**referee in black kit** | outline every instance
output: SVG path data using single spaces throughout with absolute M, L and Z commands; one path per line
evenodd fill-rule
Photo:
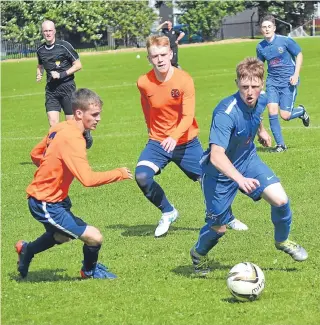
M 185 33 L 181 30 L 174 30 L 172 27 L 172 22 L 170 21 L 165 21 L 157 27 L 157 31 L 158 30 L 162 29 L 162 33 L 169 38 L 170 42 L 170 46 L 173 53 L 173 57 L 171 61 L 171 64 L 176 67 L 181 69 L 181 68 L 178 63 L 178 44 L 181 39 L 185 36 Z M 163 28 L 163 27 L 166 23 L 167 24 L 167 28 Z
M 71 119 L 74 117 L 71 105 L 71 95 L 77 89 L 74 80 L 74 74 L 82 68 L 82 66 L 78 54 L 70 43 L 62 40 L 56 40 L 55 36 L 56 32 L 54 22 L 47 20 L 42 23 L 42 32 L 45 42 L 37 50 L 38 63 L 36 77 L 37 82 L 41 81 L 44 70 L 46 70 L 47 76 L 47 81 L 45 91 L 45 102 L 46 110 L 50 127 L 58 123 L 61 109 L 62 108 L 64 112 L 66 120 Z M 86 141 L 86 145 L 88 149 L 92 146 L 93 141 L 89 129 L 84 134 Z

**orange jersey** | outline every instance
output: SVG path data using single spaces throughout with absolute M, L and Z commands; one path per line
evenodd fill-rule
M 174 72 L 170 80 L 163 82 L 158 81 L 153 70 L 142 76 L 138 80 L 137 85 L 141 95 L 141 103 L 147 126 L 149 130 L 149 138 L 160 142 L 169 136 L 177 140 L 177 144 L 183 144 L 195 138 L 198 134 L 198 125 L 195 118 L 195 90 L 193 80 L 189 74 L 184 71 L 174 68 Z
M 93 172 L 90 167 L 87 158 L 85 140 L 80 130 L 73 119 L 58 124 L 49 129 L 49 134 L 31 151 L 31 159 L 38 167 L 32 182 L 27 188 L 27 194 L 41 201 L 52 202 L 59 202 L 65 199 L 68 195 L 69 188 L 75 176 L 84 186 L 92 187 L 122 180 L 128 178 L 127 172 L 121 168 L 105 172 Z

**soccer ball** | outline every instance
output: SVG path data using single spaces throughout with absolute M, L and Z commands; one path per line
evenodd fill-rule
M 244 262 L 236 265 L 230 270 L 227 279 L 227 286 L 231 293 L 237 300 L 242 301 L 252 301 L 257 299 L 261 294 L 264 289 L 265 285 L 265 277 L 263 271 L 256 265 L 250 262 Z

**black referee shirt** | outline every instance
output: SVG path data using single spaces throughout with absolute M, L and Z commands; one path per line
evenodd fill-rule
M 56 71 L 60 73 L 67 70 L 71 67 L 73 62 L 79 59 L 79 56 L 71 44 L 66 41 L 60 40 L 56 40 L 54 44 L 48 45 L 45 43 L 40 46 L 37 50 L 38 63 L 43 66 L 46 71 L 47 75 L 47 85 L 56 85 L 70 81 L 74 79 L 74 73 L 62 79 L 52 79 L 50 71 Z
M 177 44 L 175 42 L 181 33 L 182 31 L 179 30 L 179 31 L 173 29 L 173 27 L 169 32 L 169 29 L 167 28 L 163 28 L 162 31 L 163 34 L 169 38 L 170 42 L 170 47 L 172 48 L 177 47 Z

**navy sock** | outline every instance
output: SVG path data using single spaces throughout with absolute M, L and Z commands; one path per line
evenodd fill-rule
M 99 251 L 101 247 L 101 245 L 95 246 L 89 246 L 85 244 L 83 246 L 83 250 L 84 260 L 83 262 L 84 268 L 87 272 L 88 271 L 94 270 L 98 260 Z
M 27 246 L 27 254 L 33 257 L 34 255 L 44 251 L 52 247 L 56 244 L 58 244 L 54 238 L 52 233 L 47 232 L 45 233 L 34 241 L 33 242 L 29 242 Z
M 294 108 L 291 113 L 291 115 L 289 119 L 290 120 L 297 118 L 303 115 L 304 113 L 304 109 L 301 107 L 297 107 L 299 108 Z
M 284 145 L 284 140 L 282 135 L 281 128 L 279 120 L 278 114 L 274 115 L 269 115 L 269 121 L 271 130 L 277 145 Z
M 172 206 L 167 199 L 165 194 L 163 190 L 159 184 L 155 182 L 153 178 L 156 173 L 150 167 L 144 166 L 137 166 L 135 173 L 135 178 L 138 185 L 148 200 L 164 213 L 174 211 Z
M 273 223 L 275 227 L 275 231 L 274 235 L 275 241 L 280 242 L 282 242 L 288 239 L 290 231 L 290 227 L 292 218 L 292 212 L 290 208 L 290 201 L 287 202 L 287 203 L 279 207 L 271 206 L 271 218 Z
M 225 234 L 223 233 L 218 233 L 214 230 L 207 224 L 200 230 L 198 241 L 195 245 L 195 248 L 196 252 L 203 256 L 208 254 L 207 253 L 218 243 L 218 240 Z

